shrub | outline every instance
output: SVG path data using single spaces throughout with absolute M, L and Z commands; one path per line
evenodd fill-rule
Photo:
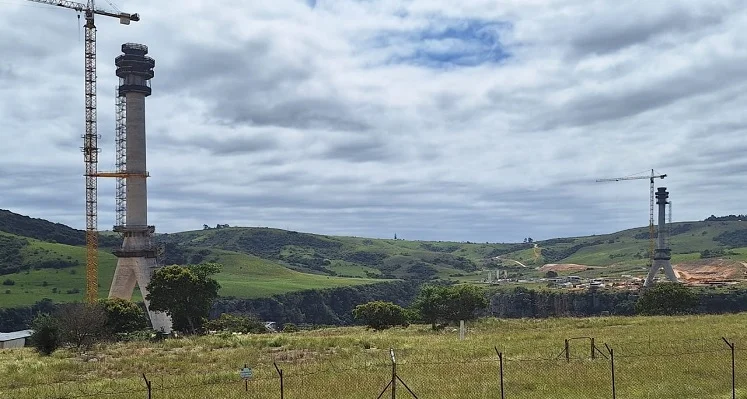
M 295 324 L 291 323 L 285 323 L 283 326 L 282 331 L 288 333 L 292 333 L 297 332 L 300 330 L 299 329 Z
M 33 320 L 32 325 L 33 333 L 30 338 L 31 345 L 37 349 L 42 355 L 49 355 L 57 349 L 62 343 L 58 319 L 48 314 L 40 314 Z
M 15 285 L 15 281 L 11 279 L 5 279 L 2 284 L 6 286 L 10 286 Z
M 678 283 L 658 283 L 653 287 L 645 290 L 638 300 L 635 306 L 637 312 L 641 314 L 650 315 L 672 315 L 688 313 L 694 309 L 698 302 L 698 298 L 695 292 L 685 286 Z
M 142 308 L 133 302 L 124 299 L 116 298 L 109 298 L 98 301 L 103 307 L 106 314 L 106 327 L 108 331 L 115 334 L 128 333 L 144 329 L 148 327 L 148 321 Z
M 237 316 L 226 313 L 222 313 L 218 319 L 210 320 L 205 323 L 204 327 L 208 330 L 232 332 L 245 333 L 266 333 L 267 329 L 263 323 L 255 318 L 251 317 Z
M 378 301 L 368 302 L 368 303 L 356 306 L 353 311 L 354 318 L 361 321 L 374 330 L 382 330 L 390 328 L 394 326 L 399 325 L 406 327 L 409 325 L 408 314 L 405 309 L 391 302 Z

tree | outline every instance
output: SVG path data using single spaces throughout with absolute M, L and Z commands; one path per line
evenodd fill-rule
M 692 311 L 698 304 L 698 298 L 695 292 L 685 286 L 678 283 L 657 283 L 654 287 L 644 290 L 635 305 L 637 313 L 648 315 L 672 315 L 688 313 Z
M 455 322 L 462 320 L 474 320 L 477 316 L 477 311 L 487 307 L 488 302 L 483 289 L 477 286 L 467 284 L 448 287 L 446 294 L 447 299 L 447 312 L 445 317 L 448 321 Z
M 175 330 L 195 333 L 201 328 L 203 320 L 207 318 L 212 301 L 217 298 L 220 285 L 209 276 L 220 271 L 221 265 L 214 263 L 205 263 L 197 265 L 183 266 L 174 265 L 161 268 L 154 273 L 147 289 L 149 293 L 146 298 L 150 303 L 150 309 L 154 311 L 162 311 L 168 314 L 172 319 Z
M 33 333 L 30 338 L 31 345 L 37 349 L 42 355 L 49 355 L 57 349 L 61 344 L 60 329 L 58 321 L 55 317 L 45 313 L 46 314 L 39 314 L 33 321 L 31 327 L 34 332 Z
M 439 323 L 457 322 L 461 320 L 471 320 L 475 318 L 478 310 L 486 307 L 488 303 L 483 290 L 479 287 L 471 285 L 443 286 L 425 285 L 420 291 L 413 304 L 413 309 L 419 316 L 420 320 L 430 324 L 434 330 L 438 328 Z
M 447 301 L 445 287 L 430 285 L 424 285 L 421 289 L 414 301 L 412 307 L 414 311 L 418 314 L 421 321 L 431 324 L 433 330 L 437 329 L 437 324 L 442 318 L 446 311 Z
M 391 302 L 378 301 L 374 301 L 359 305 L 354 308 L 353 313 L 354 318 L 364 323 L 370 328 L 377 330 L 384 330 L 399 325 L 406 327 L 409 325 L 407 310 Z
M 558 277 L 558 273 L 557 272 L 553 270 L 550 270 L 546 272 L 545 275 L 546 278 L 554 278 Z
M 88 348 L 102 339 L 108 337 L 107 322 L 107 316 L 103 306 L 98 303 L 91 304 L 85 303 L 69 303 L 60 305 L 54 315 L 57 320 L 60 330 L 61 339 L 63 343 L 68 344 L 79 350 Z
M 148 327 L 148 321 L 142 308 L 133 302 L 128 300 L 117 298 L 109 298 L 98 301 L 103 307 L 107 317 L 106 327 L 112 334 L 123 333 L 128 333 L 144 329 Z

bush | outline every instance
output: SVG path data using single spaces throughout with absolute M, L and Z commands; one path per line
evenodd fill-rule
M 406 327 L 409 325 L 408 312 L 403 308 L 391 302 L 376 301 L 356 306 L 353 311 L 354 318 L 361 321 L 374 330 L 382 330 L 390 328 L 394 326 L 399 325 Z
M 79 350 L 88 348 L 101 340 L 109 337 L 109 332 L 106 327 L 107 321 L 107 316 L 104 307 L 98 303 L 93 304 L 83 303 L 69 303 L 60 305 L 54 315 L 60 327 L 60 331 L 63 343 L 68 344 Z
M 2 284 L 6 286 L 10 286 L 15 285 L 15 281 L 11 279 L 5 279 Z
M 653 287 L 645 290 L 638 300 L 635 306 L 637 312 L 646 315 L 673 315 L 689 313 L 695 308 L 698 302 L 698 298 L 695 292 L 685 286 L 678 283 L 658 283 Z
M 147 328 L 148 326 L 148 321 L 142 308 L 133 302 L 124 299 L 116 298 L 100 299 L 99 302 L 103 308 L 106 314 L 106 328 L 109 332 L 114 334 L 129 333 Z
M 42 355 L 49 355 L 57 349 L 62 344 L 59 322 L 58 324 L 58 319 L 48 314 L 40 314 L 33 320 L 32 325 L 33 333 L 30 338 L 30 344 L 38 350 Z
M 283 326 L 282 331 L 286 333 L 292 333 L 297 332 L 300 330 L 299 329 L 295 324 L 291 323 L 285 323 Z
M 233 315 L 226 313 L 222 313 L 218 319 L 210 320 L 205 323 L 204 326 L 207 330 L 232 332 L 243 333 L 253 333 L 257 334 L 262 333 L 266 333 L 267 329 L 263 323 L 255 318 Z

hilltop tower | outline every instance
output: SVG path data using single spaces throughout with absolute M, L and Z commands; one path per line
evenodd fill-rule
M 658 225 L 657 246 L 654 255 L 652 266 L 644 283 L 644 287 L 649 287 L 653 285 L 655 277 L 659 270 L 663 269 L 666 276 L 670 281 L 679 282 L 671 266 L 671 249 L 669 248 L 666 224 L 666 206 L 668 202 L 669 193 L 667 192 L 665 187 L 658 187 L 656 194 L 656 203 L 658 206 Z
M 118 168 L 121 175 L 118 185 L 118 225 L 113 228 L 124 236 L 122 248 L 113 252 L 118 258 L 109 296 L 130 300 L 136 284 L 145 299 L 148 292 L 146 288 L 154 272 L 157 268 L 156 251 L 152 239 L 155 229 L 147 220 L 147 189 L 146 180 L 149 175 L 146 166 L 145 98 L 151 94 L 150 80 L 154 75 L 155 60 L 147 56 L 148 48 L 143 44 L 126 43 L 121 46 L 123 54 L 115 58 L 116 74 L 119 78 L 118 95 L 118 148 L 118 155 L 123 155 L 123 159 L 118 159 Z M 149 311 L 149 301 L 145 302 L 153 328 L 167 333 L 171 332 L 172 324 L 170 319 L 165 313 Z

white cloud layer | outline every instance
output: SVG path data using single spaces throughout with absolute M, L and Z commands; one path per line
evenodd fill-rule
M 356 1 L 301 0 L 172 2 L 119 0 L 119 9 L 140 13 L 143 20 L 126 27 L 109 18 L 98 18 L 99 131 L 103 150 L 99 169 L 114 169 L 114 60 L 123 42 L 145 43 L 156 60 L 153 94 L 147 101 L 150 219 L 161 233 L 200 228 L 203 223 L 278 227 L 318 233 L 425 239 L 501 241 L 601 233 L 648 223 L 647 180 L 601 184 L 595 178 L 621 176 L 653 168 L 670 176 L 656 184 L 670 188 L 675 220 L 701 219 L 711 214 L 745 213 L 741 198 L 746 179 L 747 65 L 747 5 L 739 0 L 661 2 L 557 0 L 473 1 L 412 0 Z M 84 227 L 83 164 L 80 149 L 83 126 L 83 35 L 74 12 L 20 0 L 2 0 L 0 8 L 0 208 Z M 103 230 L 113 224 L 113 181 L 100 182 L 100 223 Z

